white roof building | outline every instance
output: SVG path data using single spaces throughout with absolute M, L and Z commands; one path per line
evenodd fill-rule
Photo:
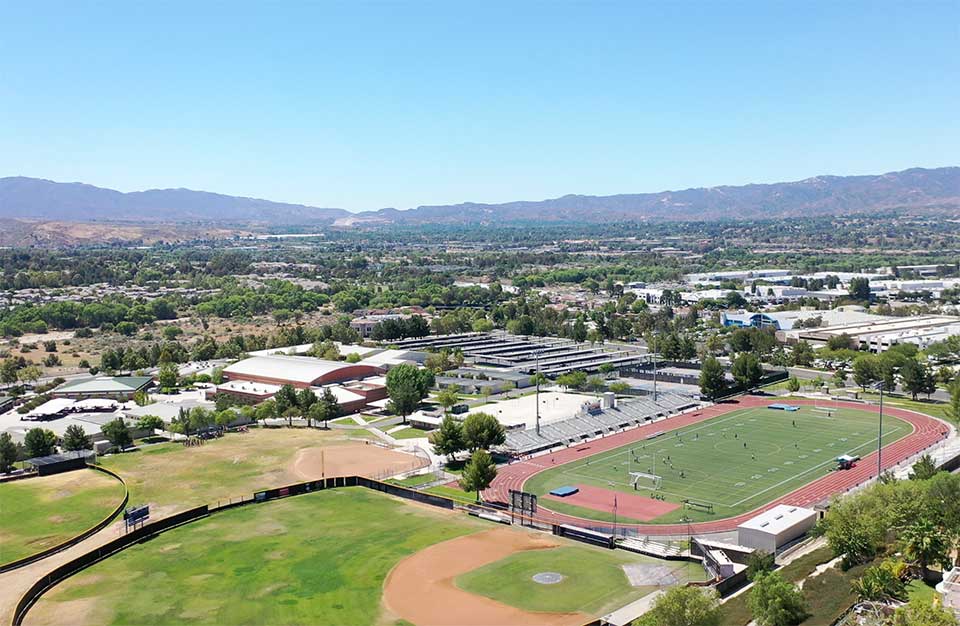
M 743 546 L 759 549 L 774 554 L 781 547 L 806 534 L 816 523 L 819 514 L 814 510 L 792 505 L 780 504 L 738 526 L 738 543 Z
M 299 388 L 357 379 L 380 374 L 383 370 L 376 365 L 360 363 L 353 364 L 337 361 L 330 361 L 308 357 L 270 355 L 246 358 L 223 369 L 225 377 L 229 380 L 244 380 L 275 384 L 291 384 Z

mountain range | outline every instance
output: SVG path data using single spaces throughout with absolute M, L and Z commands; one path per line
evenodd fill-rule
M 336 208 L 324 208 L 184 189 L 158 189 L 126 193 L 81 183 L 63 183 L 27 177 L 0 178 L 0 219 L 20 218 L 86 222 L 265 224 L 276 225 L 318 224 L 351 227 L 380 224 L 491 223 L 550 221 L 606 222 L 610 221 L 748 219 L 851 214 L 889 210 L 938 211 L 960 215 L 960 166 L 931 169 L 916 168 L 878 175 L 848 176 L 820 176 L 794 182 L 726 186 L 611 196 L 569 195 L 554 199 L 493 204 L 466 203 L 455 205 L 423 206 L 408 210 L 385 209 L 355 213 Z

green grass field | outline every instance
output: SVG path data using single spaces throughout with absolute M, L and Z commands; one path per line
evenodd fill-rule
M 421 438 L 428 437 L 429 431 L 424 430 L 412 427 L 409 427 L 389 434 L 394 438 L 400 440 L 414 438 Z
M 442 515 L 359 487 L 316 493 L 224 512 L 163 534 L 150 541 L 128 549 L 72 577 L 46 594 L 31 612 L 29 624 L 60 623 L 64 610 L 83 617 L 77 621 L 102 624 L 375 624 L 379 618 L 382 583 L 390 569 L 402 558 L 430 545 L 489 527 L 471 517 Z
M 632 586 L 622 566 L 645 569 L 648 577 L 665 583 L 671 575 L 677 583 L 705 579 L 705 572 L 699 564 L 681 561 L 667 562 L 623 551 L 600 550 L 574 545 L 548 550 L 534 550 L 517 553 L 458 577 L 454 583 L 463 590 L 488 597 L 503 603 L 532 611 L 583 612 L 599 615 L 629 603 L 657 589 L 655 584 Z M 562 581 L 555 584 L 541 584 L 534 581 L 532 576 L 543 572 L 551 572 L 563 575 Z
M 523 488 L 541 496 L 563 485 L 588 485 L 641 495 L 654 493 L 652 481 L 642 478 L 637 491 L 632 487 L 631 471 L 655 474 L 661 477 L 658 493 L 668 501 L 679 503 L 685 499 L 714 505 L 713 513 L 691 508 L 681 508 L 655 519 L 654 523 L 678 522 L 685 515 L 693 521 L 721 519 L 749 511 L 827 474 L 835 468 L 835 457 L 845 453 L 864 456 L 876 448 L 877 416 L 866 411 L 803 407 L 795 413 L 759 407 L 736 411 L 642 442 L 638 442 L 547 470 L 530 478 Z M 556 511 L 604 521 L 612 521 L 612 512 L 601 512 L 552 500 L 543 500 L 544 505 Z M 902 420 L 888 416 L 884 420 L 884 446 L 910 434 L 911 426 Z M 632 521 L 620 514 L 621 521 Z
M 169 443 L 145 447 L 141 450 L 101 457 L 101 465 L 116 472 L 123 477 L 129 487 L 131 505 L 150 503 L 156 507 L 165 507 L 167 512 L 249 495 L 254 491 L 298 481 L 288 468 L 299 449 L 343 443 L 354 431 L 326 431 L 307 429 L 252 429 L 247 433 L 231 433 L 222 438 L 212 440 L 201 446 L 188 448 L 179 443 Z
M 122 484 L 114 478 L 97 471 L 88 469 L 0 484 L 0 564 L 8 563 L 52 547 L 77 535 L 95 525 L 107 516 L 121 503 L 124 491 Z
M 230 510 L 172 530 L 116 554 L 52 588 L 31 610 L 26 619 L 29 625 L 61 624 L 66 614 L 75 622 L 104 624 L 350 624 L 394 624 L 381 613 L 382 586 L 389 572 L 400 560 L 438 542 L 492 528 L 488 523 L 463 515 L 453 515 L 358 487 L 325 491 Z M 653 581 L 672 574 L 678 582 L 704 577 L 698 565 L 657 560 L 634 554 L 589 547 L 562 540 L 560 548 L 520 553 L 462 576 L 456 583 L 466 590 L 494 598 L 523 609 L 597 612 L 640 597 L 651 590 L 647 584 L 632 586 L 622 566 L 637 568 Z M 562 572 L 569 579 L 549 589 L 531 582 L 530 575 L 544 570 Z

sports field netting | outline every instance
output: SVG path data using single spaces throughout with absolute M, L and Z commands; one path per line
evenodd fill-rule
M 803 406 L 796 412 L 776 411 L 761 407 L 740 410 L 664 434 L 657 438 L 638 442 L 548 469 L 531 477 L 524 485 L 524 490 L 542 495 L 561 485 L 590 485 L 616 491 L 661 496 L 666 500 L 679 503 L 686 499 L 713 506 L 713 513 L 694 507 L 683 507 L 656 519 L 655 523 L 678 522 L 685 516 L 694 521 L 721 519 L 752 510 L 835 470 L 837 457 L 843 454 L 865 456 L 876 449 L 879 416 L 871 412 L 831 407 L 829 414 L 812 406 Z M 598 511 L 551 500 L 549 508 L 558 512 L 603 521 L 612 520 L 612 511 Z M 883 445 L 887 445 L 909 434 L 912 426 L 897 418 L 885 416 Z M 659 475 L 660 489 L 654 488 L 650 481 L 639 481 L 635 490 L 633 485 L 636 472 Z

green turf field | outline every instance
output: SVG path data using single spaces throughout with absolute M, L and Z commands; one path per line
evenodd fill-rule
M 533 550 L 517 553 L 458 577 L 454 583 L 463 590 L 486 596 L 503 603 L 532 611 L 583 612 L 596 615 L 604 614 L 656 590 L 655 580 L 665 584 L 682 583 L 692 580 L 705 580 L 705 572 L 700 564 L 682 561 L 664 561 L 623 551 L 601 550 L 573 545 L 548 550 Z M 564 578 L 556 584 L 541 584 L 534 581 L 532 576 L 544 572 L 560 573 Z M 648 584 L 633 586 L 627 576 L 624 566 L 645 576 Z
M 52 547 L 77 535 L 97 524 L 114 510 L 123 500 L 124 486 L 114 478 L 95 470 L 85 469 L 50 476 L 33 478 L 0 484 L 0 564 L 8 563 Z
M 668 501 L 680 503 L 684 498 L 714 505 L 713 513 L 684 507 L 655 519 L 654 523 L 678 522 L 685 515 L 693 521 L 720 519 L 749 511 L 827 474 L 835 468 L 835 457 L 847 453 L 865 456 L 875 449 L 878 423 L 876 414 L 845 408 L 837 410 L 829 402 L 820 407 L 803 407 L 795 413 L 760 407 L 740 410 L 639 442 L 547 470 L 531 477 L 523 488 L 541 496 L 563 485 L 589 485 L 641 495 L 660 494 Z M 612 521 L 612 512 L 602 512 L 545 499 L 541 503 L 554 511 L 605 521 Z M 883 441 L 885 446 L 909 434 L 912 426 L 897 418 L 885 416 Z M 655 490 L 650 480 L 642 479 L 638 490 L 634 491 L 631 471 L 660 475 L 660 488 Z M 621 521 L 633 521 L 620 515 Z

